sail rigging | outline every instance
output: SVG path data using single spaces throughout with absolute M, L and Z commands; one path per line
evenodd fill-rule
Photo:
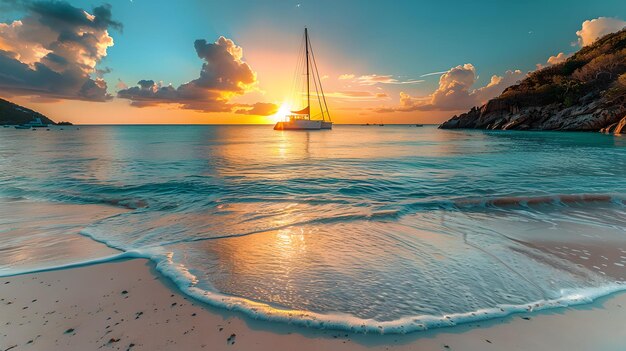
M 320 77 L 307 27 L 305 28 L 304 35 L 299 51 L 304 54 L 299 55 L 296 67 L 292 89 L 292 94 L 298 94 L 292 97 L 291 102 L 300 109 L 290 110 L 291 114 L 286 116 L 284 121 L 278 121 L 274 127 L 275 130 L 328 130 L 332 129 L 332 123 L 322 86 L 322 77 Z M 303 86 L 297 83 L 305 83 Z
M 323 91 L 322 84 L 310 39 L 307 28 L 305 28 L 304 37 L 304 50 L 303 64 L 304 76 L 306 77 L 304 90 L 306 90 L 306 103 L 305 107 L 299 110 L 292 110 L 291 113 L 303 115 L 308 115 L 308 119 L 314 117 L 321 116 L 323 121 L 331 121 L 327 103 Z M 318 104 L 319 109 L 319 113 L 313 115 L 311 105 L 311 80 L 315 91 L 314 94 Z M 296 69 L 300 68 L 300 59 Z M 302 94 L 301 92 L 297 92 L 297 94 Z M 301 99 L 293 99 L 297 101 Z

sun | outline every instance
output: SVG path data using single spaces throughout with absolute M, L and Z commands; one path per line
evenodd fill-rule
M 291 108 L 289 104 L 287 103 L 283 103 L 279 108 L 277 112 L 273 115 L 269 116 L 272 121 L 274 122 L 283 121 L 285 118 L 285 116 L 291 113 Z

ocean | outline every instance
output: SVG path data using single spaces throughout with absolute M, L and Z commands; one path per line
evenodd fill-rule
M 626 138 L 595 133 L 440 130 L 433 126 L 360 126 L 336 125 L 332 131 L 273 131 L 271 126 L 84 126 L 32 131 L 0 128 L 0 277 L 133 257 L 146 257 L 185 294 L 208 304 L 241 312 L 253 318 L 306 326 L 372 333 L 402 333 L 498 317 L 513 313 L 589 302 L 598 297 L 626 289 Z

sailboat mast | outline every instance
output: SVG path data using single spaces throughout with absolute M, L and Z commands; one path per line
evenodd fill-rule
M 307 88 L 307 106 L 309 110 L 308 112 L 309 118 L 309 120 L 311 115 L 310 106 L 310 92 L 309 71 L 309 52 L 308 35 L 308 31 L 306 27 L 305 28 L 305 42 L 306 62 L 306 68 Z

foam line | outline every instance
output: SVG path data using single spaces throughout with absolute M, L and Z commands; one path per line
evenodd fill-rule
M 36 273 L 59 270 L 82 267 L 97 264 L 109 262 L 123 259 L 138 258 L 150 258 L 141 254 L 137 251 L 132 250 L 132 251 L 121 252 L 121 253 L 98 258 L 94 259 L 60 265 L 47 267 L 20 270 L 0 269 L 0 277 L 8 277 L 26 274 Z
M 199 301 L 212 306 L 242 313 L 253 319 L 285 323 L 298 326 L 374 334 L 401 334 L 502 317 L 515 313 L 536 311 L 552 308 L 572 306 L 591 302 L 597 298 L 617 292 L 626 290 L 626 284 L 616 283 L 597 288 L 578 289 L 561 291 L 563 296 L 557 299 L 541 300 L 519 305 L 497 305 L 491 308 L 468 312 L 443 315 L 424 315 L 410 316 L 391 321 L 379 321 L 372 319 L 364 319 L 344 314 L 326 314 L 307 311 L 278 308 L 267 304 L 253 301 L 244 298 L 196 288 L 197 278 L 182 265 L 174 263 L 171 254 L 160 248 L 149 248 L 151 249 L 129 251 L 96 259 L 51 267 L 18 271 L 0 272 L 0 277 L 8 277 L 18 275 L 81 267 L 124 259 L 139 258 L 149 258 L 155 265 L 156 270 L 172 281 L 181 292 Z
M 324 314 L 306 311 L 283 309 L 238 297 L 201 289 L 195 286 L 196 278 L 183 267 L 174 263 L 171 259 L 171 255 L 160 255 L 160 257 L 152 257 L 158 271 L 169 279 L 185 294 L 197 300 L 212 306 L 240 312 L 254 319 L 285 323 L 298 326 L 347 331 L 359 333 L 390 334 L 401 334 L 480 321 L 507 316 L 514 313 L 537 311 L 552 308 L 565 307 L 589 303 L 597 298 L 617 292 L 626 290 L 626 285 L 617 283 L 597 288 L 562 290 L 562 297 L 557 299 L 541 300 L 519 305 L 497 305 L 491 308 L 468 312 L 443 315 L 427 315 L 411 316 L 391 321 L 378 321 L 371 319 L 365 319 L 343 314 Z

